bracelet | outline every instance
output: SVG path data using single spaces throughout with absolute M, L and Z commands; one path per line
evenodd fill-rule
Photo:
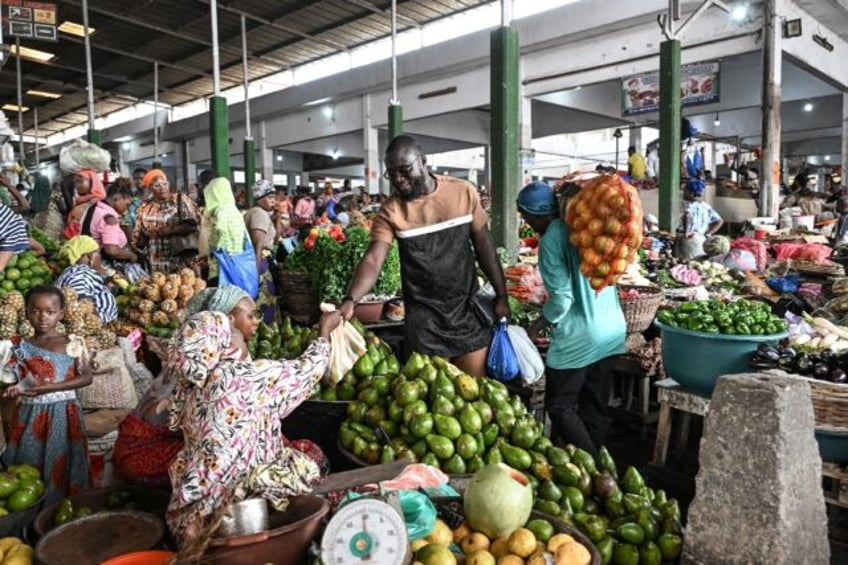
M 345 295 L 343 298 L 342 303 L 349 301 L 355 304 L 358 302 L 350 295 Z

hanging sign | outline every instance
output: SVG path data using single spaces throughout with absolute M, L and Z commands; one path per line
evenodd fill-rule
M 681 98 L 682 106 L 692 106 L 719 102 L 719 88 L 720 62 L 706 62 L 686 65 L 681 68 Z M 622 79 L 622 115 L 626 116 L 643 113 L 658 111 L 660 89 L 659 72 L 655 71 L 632 76 Z
M 3 31 L 14 37 L 24 38 L 48 41 L 58 41 L 57 24 L 57 4 L 22 0 L 2 0 L 2 13 Z

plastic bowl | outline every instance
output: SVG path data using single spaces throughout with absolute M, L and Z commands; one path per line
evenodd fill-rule
M 848 431 L 834 431 L 816 428 L 815 434 L 820 454 L 823 461 L 842 464 L 848 462 Z
M 10 513 L 4 516 L 0 517 L 0 537 L 12 536 L 21 537 L 28 526 L 33 523 L 47 495 L 44 493 L 38 500 L 26 509 Z
M 115 557 L 101 563 L 100 565 L 167 565 L 176 554 L 172 552 L 163 550 L 147 551 L 135 552 Z
M 663 366 L 667 375 L 691 391 L 705 395 L 711 395 L 719 376 L 750 372 L 749 361 L 751 355 L 761 343 L 775 343 L 787 336 L 787 332 L 765 336 L 748 336 L 709 334 L 671 327 L 655 321 L 656 326 L 661 330 Z

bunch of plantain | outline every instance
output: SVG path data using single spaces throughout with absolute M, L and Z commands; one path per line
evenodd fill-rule
M 22 540 L 16 537 L 5 537 L 0 539 L 0 565 L 32 565 L 34 561 L 34 551 L 32 547 L 23 543 Z

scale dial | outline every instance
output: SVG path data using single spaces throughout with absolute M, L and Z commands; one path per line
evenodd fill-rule
M 362 498 L 345 505 L 335 514 L 326 527 L 322 538 L 321 555 L 323 565 L 351 565 L 355 564 L 394 565 L 402 565 L 408 561 L 409 547 L 405 521 L 391 505 L 378 499 Z

